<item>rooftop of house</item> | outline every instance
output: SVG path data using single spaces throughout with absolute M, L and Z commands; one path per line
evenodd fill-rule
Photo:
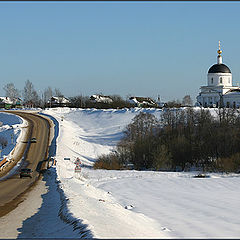
M 110 96 L 106 96 L 98 94 L 95 94 L 90 96 L 90 100 L 98 102 L 112 102 L 113 101 Z
M 62 103 L 67 104 L 65 103 L 70 103 L 70 101 L 68 99 L 64 97 L 52 96 L 48 101 L 49 104 L 51 102 L 49 101 L 56 103 Z
M 148 97 L 130 97 L 129 100 L 135 103 L 147 104 L 152 105 L 156 105 L 156 102 L 152 99 Z
M 20 102 L 23 101 L 19 98 L 16 98 L 12 99 L 8 97 L 0 97 L 0 102 L 2 102 L 8 104 L 16 104 L 16 102 Z

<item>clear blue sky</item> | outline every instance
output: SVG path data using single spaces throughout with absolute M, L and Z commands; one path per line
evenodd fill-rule
M 158 93 L 162 100 L 182 99 L 183 95 L 190 94 L 195 102 L 200 86 L 206 85 L 207 72 L 210 66 L 216 63 L 218 40 L 222 41 L 223 61 L 232 70 L 234 83 L 240 80 L 240 13 L 240 2 L 0 2 L 0 95 L 4 95 L 3 86 L 8 83 L 13 82 L 18 89 L 23 89 L 26 80 L 29 79 L 33 83 L 36 90 L 42 90 L 49 86 L 58 88 L 67 96 L 75 96 L 80 94 L 89 95 L 96 93 L 111 94 L 118 94 L 125 98 L 128 94 L 140 96 L 147 96 L 157 98 Z

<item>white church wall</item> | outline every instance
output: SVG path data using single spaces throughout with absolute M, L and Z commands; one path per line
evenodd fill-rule
M 209 73 L 208 76 L 208 86 L 232 86 L 232 74 L 230 73 Z M 220 78 L 222 78 L 222 82 L 221 84 Z
M 230 87 L 226 87 L 222 89 L 222 93 L 225 94 L 229 92 L 229 90 L 237 89 L 240 87 L 234 86 Z
M 217 105 L 217 101 L 218 103 L 220 99 L 220 95 L 217 93 L 213 93 L 214 92 L 210 93 L 202 93 L 201 96 L 198 96 L 197 99 L 198 102 L 201 103 L 202 106 L 210 106 Z
M 218 75 L 217 77 L 214 73 L 210 73 L 209 75 L 208 73 L 208 86 L 214 86 L 218 85 Z
M 235 92 L 224 95 L 224 106 L 235 107 L 239 108 L 240 106 L 240 93 L 238 92 L 233 93 Z

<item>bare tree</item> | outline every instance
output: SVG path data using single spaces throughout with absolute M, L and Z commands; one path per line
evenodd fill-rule
M 7 84 L 3 87 L 3 88 L 5 92 L 5 96 L 10 98 L 12 101 L 16 101 L 18 97 L 19 99 L 20 95 L 20 91 L 17 89 L 16 88 L 13 83 L 9 83 Z
M 33 83 L 28 80 L 25 82 L 25 86 L 23 92 L 23 96 L 25 104 L 35 105 L 33 106 L 35 106 L 39 104 L 39 97 L 37 93 L 34 88 Z
M 40 98 L 37 92 L 38 91 L 33 90 L 32 97 L 33 95 L 33 99 L 32 100 L 35 106 L 38 105 L 36 106 L 40 106 L 40 102 L 41 102 Z
M 63 95 L 59 88 L 55 88 L 55 95 L 58 97 L 63 97 Z
M 51 100 L 52 95 L 53 97 L 53 91 L 51 87 L 50 86 L 44 90 L 43 97 L 45 99 L 43 99 L 45 106 L 47 104 L 48 100 L 52 101 Z
M 55 88 L 55 95 L 58 99 L 60 105 L 63 101 L 63 98 L 64 96 L 60 90 L 59 88 Z
M 169 101 L 165 104 L 167 108 L 180 108 L 181 107 L 181 103 L 178 99 L 176 100 Z
M 165 145 L 159 145 L 154 153 L 153 152 L 154 158 L 154 166 L 156 170 L 169 170 L 171 169 L 172 161 L 172 155 L 170 151 L 169 151 Z
M 182 102 L 183 106 L 192 106 L 193 102 L 190 95 L 186 95 L 185 97 L 184 95 Z
M 70 97 L 71 105 L 74 107 L 80 108 L 85 107 L 86 103 L 86 101 L 90 98 L 82 95 L 78 95 L 80 96 Z

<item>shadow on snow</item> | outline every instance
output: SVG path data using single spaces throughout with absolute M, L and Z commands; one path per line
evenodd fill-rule
M 101 144 L 99 145 L 115 146 L 123 136 L 123 133 L 121 132 L 117 132 L 119 133 L 110 134 L 106 134 L 103 136 L 95 135 L 87 136 L 83 136 L 79 137 L 81 140 L 86 141 L 90 143 Z
M 83 224 L 82 220 L 76 218 L 70 213 L 67 205 L 69 200 L 65 195 L 63 190 L 62 190 L 60 182 L 57 178 L 56 168 L 50 168 L 45 172 L 43 176 L 43 180 L 45 184 L 48 189 L 47 193 L 41 195 L 42 199 L 42 204 L 37 213 L 31 217 L 23 221 L 22 227 L 17 229 L 20 232 L 17 238 L 37 238 L 41 237 L 56 238 L 68 238 L 72 237 L 89 238 L 93 238 L 92 232 L 88 229 L 88 225 Z M 55 125 L 54 130 L 54 137 L 52 141 L 51 145 L 49 149 L 49 157 L 54 157 L 56 154 L 56 140 L 58 136 L 59 132 L 59 124 L 57 120 L 51 116 L 44 114 L 42 114 L 48 117 L 53 121 Z

